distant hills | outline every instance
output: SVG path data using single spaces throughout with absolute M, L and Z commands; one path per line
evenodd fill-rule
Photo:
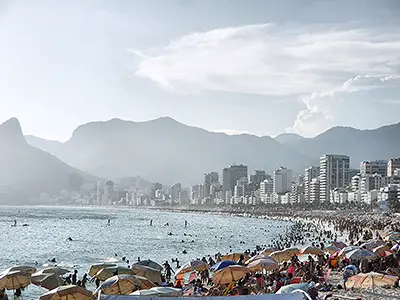
M 270 172 L 281 166 L 289 167 L 300 173 L 304 173 L 304 168 L 312 164 L 318 164 L 320 156 L 326 153 L 349 154 L 354 167 L 358 167 L 361 160 L 384 159 L 400 156 L 400 123 L 383 127 L 373 130 L 360 130 L 348 127 L 334 127 L 314 138 L 305 138 L 295 134 L 282 134 L 274 139 L 268 136 L 261 137 L 245 134 L 238 135 L 210 132 L 203 129 L 182 124 L 169 117 L 165 117 L 145 122 L 136 122 L 114 119 L 103 122 L 93 122 L 79 126 L 74 132 L 70 140 L 63 144 L 27 136 L 27 141 L 32 145 L 53 154 L 70 165 L 104 178 L 119 178 L 139 175 L 153 182 L 168 184 L 179 182 L 190 184 L 201 182 L 205 172 L 216 171 L 220 172 L 225 167 L 234 163 L 242 163 L 248 165 L 250 170 L 263 169 Z
M 6 199 L 14 203 L 26 202 L 29 197 L 39 197 L 41 192 L 46 192 L 52 194 L 58 194 L 61 189 L 66 188 L 72 189 L 77 188 L 84 182 L 95 181 L 96 177 L 85 173 L 77 169 L 71 167 L 56 157 L 27 143 L 22 133 L 20 125 L 17 119 L 13 118 L 0 125 L 0 203 Z

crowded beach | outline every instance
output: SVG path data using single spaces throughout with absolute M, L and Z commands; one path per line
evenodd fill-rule
M 54 259 L 54 266 L 39 270 L 31 266 L 10 266 L 0 274 L 0 300 L 12 298 L 20 299 L 29 285 L 39 286 L 43 291 L 42 300 L 59 299 L 90 299 L 107 295 L 128 295 L 152 297 L 186 297 L 279 294 L 291 293 L 295 291 L 305 293 L 309 299 L 393 299 L 400 297 L 399 281 L 400 275 L 400 225 L 393 216 L 380 216 L 374 215 L 362 218 L 356 214 L 325 213 L 320 214 L 296 215 L 291 214 L 292 225 L 281 235 L 271 243 L 258 245 L 253 249 L 245 249 L 239 253 L 218 253 L 196 258 L 183 264 L 177 260 L 158 262 L 125 256 L 119 257 L 117 263 L 100 263 L 92 265 L 86 274 L 79 274 L 77 270 L 69 270 L 57 265 Z M 273 218 L 284 219 L 289 217 L 288 213 L 274 214 Z

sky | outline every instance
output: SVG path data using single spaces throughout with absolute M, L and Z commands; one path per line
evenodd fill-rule
M 183 123 L 213 131 L 273 136 L 285 132 L 293 132 L 311 138 L 334 126 L 349 126 L 364 129 L 400 122 L 400 0 L 354 0 L 350 1 L 304 0 L 121 0 L 111 1 L 95 0 L 43 1 L 1 0 L 0 5 L 0 123 L 14 116 L 20 120 L 24 133 L 61 141 L 68 140 L 76 127 L 87 122 L 117 118 L 135 121 L 143 121 L 165 116 L 169 116 Z

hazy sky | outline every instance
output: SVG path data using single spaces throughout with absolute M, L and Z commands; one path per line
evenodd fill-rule
M 400 121 L 400 1 L 348 0 L 343 1 L 281 0 L 274 1 L 260 0 L 127 0 L 103 1 L 99 0 L 39 1 L 1 0 L 0 5 L 0 123 L 13 116 L 19 118 L 25 133 L 63 141 L 67 140 L 77 126 L 87 122 L 117 118 L 139 121 L 165 116 L 170 116 L 184 123 L 215 131 L 242 132 L 273 136 L 282 132 L 297 132 L 306 136 L 313 136 L 335 125 L 347 125 L 359 128 L 371 128 Z

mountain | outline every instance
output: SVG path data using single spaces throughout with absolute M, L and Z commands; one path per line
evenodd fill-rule
M 275 137 L 275 140 L 280 143 L 283 144 L 288 144 L 296 142 L 305 138 L 303 136 L 293 133 L 283 133 Z
M 71 167 L 56 157 L 32 146 L 27 143 L 24 137 L 19 123 L 17 119 L 13 118 L 0 125 L 0 202 L 3 202 L 5 198 L 13 198 L 13 195 L 18 195 L 18 199 L 12 199 L 16 201 L 37 197 L 43 192 L 57 195 L 62 188 L 74 188 L 81 183 L 95 180 L 95 177 L 87 174 L 77 169 Z
M 371 130 L 361 130 L 350 127 L 341 127 L 343 126 L 334 127 L 319 135 L 313 138 L 305 138 L 290 144 L 291 148 L 313 157 L 317 158 L 326 153 L 335 154 L 345 154 L 350 156 L 352 166 L 358 168 L 362 160 L 388 159 L 395 157 L 400 157 L 400 123 L 390 125 Z
M 33 146 L 49 153 L 54 155 L 62 146 L 62 143 L 58 141 L 48 140 L 40 138 L 35 136 L 29 135 L 25 135 L 25 139 L 29 145 Z
M 269 137 L 259 137 L 246 134 L 230 136 L 226 134 L 212 132 L 182 124 L 169 117 L 165 117 L 145 122 L 136 122 L 114 119 L 104 122 L 94 122 L 79 126 L 74 132 L 70 140 L 63 144 L 55 155 L 70 165 L 105 178 L 121 178 L 139 175 L 153 182 L 168 184 L 179 182 L 186 184 L 194 184 L 202 181 L 204 172 L 216 171 L 220 172 L 223 168 L 235 163 L 247 164 L 250 170 L 263 169 L 271 171 L 280 166 L 290 166 L 295 169 L 300 169 L 311 160 L 308 156 L 297 152 Z

